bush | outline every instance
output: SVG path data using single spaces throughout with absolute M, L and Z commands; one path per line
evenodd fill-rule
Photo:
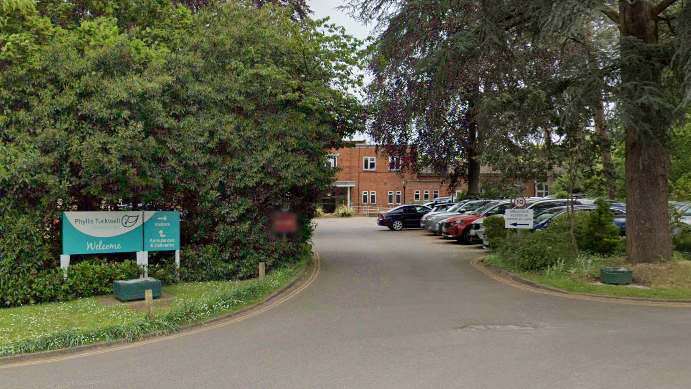
M 575 254 L 566 236 L 560 232 L 548 231 L 548 229 L 543 231 L 539 230 L 534 233 L 523 231 L 509 236 L 499 250 L 500 255 L 507 261 L 514 264 L 517 269 L 526 271 L 541 270 L 555 265 L 560 261 L 570 261 L 575 258 Z
M 484 219 L 483 223 L 485 227 L 485 233 L 489 242 L 489 247 L 493 249 L 497 249 L 504 245 L 507 238 L 507 230 L 505 227 L 504 218 L 500 216 L 491 216 Z M 515 230 L 508 230 L 508 233 L 515 233 Z
M 681 252 L 687 253 L 691 253 L 691 226 L 684 223 L 679 222 L 673 224 L 673 241 L 674 249 Z
M 314 217 L 322 217 L 325 215 L 325 211 L 323 207 L 320 205 L 318 205 L 315 210 Z
M 341 205 L 335 210 L 334 214 L 339 217 L 351 217 L 354 215 L 354 211 L 352 207 L 344 206 L 346 205 Z
M 619 229 L 613 225 L 614 216 L 607 202 L 600 198 L 596 200 L 597 208 L 594 212 L 589 212 L 585 228 L 584 234 L 579 242 L 579 246 L 586 250 L 594 253 L 607 254 L 613 254 L 617 249 L 621 240 L 619 233 Z

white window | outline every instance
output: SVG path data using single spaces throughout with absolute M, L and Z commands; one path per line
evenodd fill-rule
M 389 157 L 389 171 L 398 171 L 401 169 L 400 158 L 401 157 L 395 156 L 393 157 Z
M 414 199 L 415 201 L 419 201 L 420 199 L 420 190 L 416 190 L 414 193 Z
M 425 201 L 429 201 L 429 197 L 430 193 L 429 190 L 425 190 L 424 193 L 424 195 L 423 200 Z
M 370 191 L 370 204 L 376 204 L 376 192 L 374 191 Z
M 535 186 L 535 196 L 538 197 L 544 197 L 549 195 L 549 187 L 548 183 L 544 182 L 540 182 L 542 183 L 536 183 Z
M 433 192 L 433 199 L 437 199 L 439 196 L 439 192 L 440 191 L 436 190 L 434 191 Z
M 376 157 L 364 157 L 363 164 L 363 170 L 366 171 L 376 171 Z
M 327 156 L 328 164 L 330 167 L 335 168 L 337 167 L 337 163 L 338 155 L 336 154 L 330 154 Z
M 367 204 L 368 202 L 368 191 L 363 191 L 362 194 L 362 204 Z
M 401 204 L 401 191 L 396 191 L 396 204 Z
M 388 204 L 394 204 L 394 192 L 392 191 L 388 191 Z

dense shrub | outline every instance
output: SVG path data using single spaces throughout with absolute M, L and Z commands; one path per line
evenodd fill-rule
M 677 222 L 673 224 L 672 228 L 673 234 L 673 241 L 674 249 L 681 252 L 687 253 L 691 253 L 691 226 L 684 223 Z
M 57 301 L 66 301 L 81 297 L 87 297 L 112 293 L 113 281 L 117 280 L 137 278 L 140 274 L 140 270 L 135 261 L 127 260 L 123 262 L 107 262 L 95 259 L 78 263 L 68 268 L 68 278 L 64 279 L 62 270 L 58 268 L 35 270 L 30 273 L 16 272 L 3 272 L 0 276 L 0 293 L 2 305 L 7 307 L 44 302 Z
M 584 233 L 578 245 L 585 250 L 595 253 L 606 254 L 613 254 L 617 249 L 621 240 L 619 233 L 619 229 L 613 225 L 614 215 L 610 209 L 609 205 L 602 199 L 596 200 L 597 209 L 588 213 L 588 218 L 585 227 Z
M 335 210 L 334 214 L 339 217 L 351 217 L 354 215 L 354 211 L 352 207 L 344 206 L 346 205 L 341 205 Z
M 131 279 L 138 274 L 118 256 L 103 256 L 98 263 L 71 266 L 68 282 L 76 283 L 70 295 L 63 288 L 59 269 L 61 211 L 115 211 L 121 203 L 131 210 L 181 210 L 181 240 L 184 251 L 179 275 L 185 280 L 211 280 L 254 277 L 260 260 L 269 266 L 299 251 L 312 235 L 311 221 L 318 200 L 331 190 L 334 170 L 324 168 L 328 151 L 342 146 L 342 140 L 364 126 L 364 108 L 352 91 L 358 81 L 349 76 L 350 66 L 359 64 L 358 43 L 338 32 L 325 32 L 320 23 L 309 20 L 296 24 L 289 9 L 266 7 L 259 10 L 240 1 L 210 2 L 208 7 L 188 9 L 175 0 L 152 1 L 151 18 L 119 11 L 120 7 L 105 7 L 102 13 L 76 12 L 70 22 L 41 17 L 45 9 L 27 1 L 27 15 L 14 14 L 13 7 L 3 17 L 17 24 L 0 23 L 0 36 L 15 28 L 26 35 L 28 48 L 21 56 L 0 60 L 0 300 L 9 305 L 110 293 L 112 279 L 126 272 Z M 274 236 L 269 225 L 272 214 L 287 207 L 299 216 L 299 230 L 284 241 Z M 172 261 L 152 256 L 149 274 L 170 283 L 176 278 Z
M 507 234 L 515 233 L 516 231 L 512 229 L 506 229 L 505 226 L 504 218 L 500 216 L 491 216 L 483 219 L 483 223 L 485 227 L 485 233 L 489 242 L 489 247 L 493 249 L 497 249 L 504 245 L 507 238 Z
M 534 233 L 530 233 L 526 230 L 509 236 L 499 250 L 500 255 L 513 264 L 517 269 L 529 271 L 532 270 L 541 270 L 554 265 L 561 260 L 569 261 L 575 258 L 575 252 L 573 251 L 568 239 L 560 232 L 556 233 L 547 229 L 543 231 L 539 230 Z

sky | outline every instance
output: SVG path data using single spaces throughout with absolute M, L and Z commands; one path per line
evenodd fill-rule
M 343 26 L 348 34 L 362 40 L 368 37 L 370 31 L 372 26 L 366 26 L 355 21 L 343 11 L 337 10 L 336 7 L 346 4 L 343 0 L 308 0 L 307 2 L 309 6 L 314 13 L 313 17 L 316 19 L 321 19 L 326 17 L 330 17 L 332 23 Z

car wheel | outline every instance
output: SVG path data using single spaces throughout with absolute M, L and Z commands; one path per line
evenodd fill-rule
M 402 221 L 398 220 L 397 220 L 392 223 L 393 230 L 399 231 L 403 229 L 403 225 Z
M 458 239 L 459 242 L 465 244 L 469 244 L 470 242 L 470 227 L 466 227 L 461 234 Z

